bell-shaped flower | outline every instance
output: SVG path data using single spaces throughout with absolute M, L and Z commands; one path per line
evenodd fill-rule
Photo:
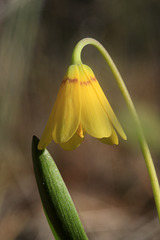
M 56 100 L 45 128 L 39 143 L 38 145 L 38 149 L 42 149 L 46 148 L 48 144 L 52 141 L 52 139 L 64 149 L 67 150 L 72 150 L 79 146 L 83 140 L 86 133 L 98 139 L 104 143 L 109 144 L 118 144 L 119 140 L 118 141 L 117 131 L 124 140 L 127 139 L 125 134 L 118 120 L 100 86 L 92 70 L 87 65 L 81 64 L 74 64 L 69 67 L 66 75 L 63 80 L 58 93 Z

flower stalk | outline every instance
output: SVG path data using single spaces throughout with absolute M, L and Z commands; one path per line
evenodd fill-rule
M 150 179 L 154 197 L 157 209 L 159 219 L 160 221 L 160 188 L 156 172 L 152 158 L 150 151 L 143 132 L 139 118 L 132 100 L 127 88 L 118 70 L 111 57 L 104 47 L 96 40 L 91 38 L 85 38 L 78 42 L 73 52 L 72 58 L 72 62 L 73 64 L 77 63 L 78 64 L 82 63 L 81 58 L 81 53 L 83 48 L 87 45 L 92 45 L 97 48 L 104 58 L 108 64 L 113 74 L 122 94 L 127 105 L 131 115 L 133 118 L 141 150 L 145 161 L 148 172 Z

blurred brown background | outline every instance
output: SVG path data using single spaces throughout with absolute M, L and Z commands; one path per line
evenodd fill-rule
M 0 0 L 0 137 L 0 240 L 31 240 L 54 239 L 49 228 L 43 212 L 34 176 L 31 155 L 31 143 L 33 134 L 40 137 L 54 102 L 58 89 L 71 60 L 72 51 L 76 43 L 84 37 L 94 37 L 105 46 L 113 58 L 121 73 L 132 96 L 141 119 L 158 174 L 160 174 L 160 126 L 159 122 L 160 116 L 159 104 L 160 100 L 160 83 L 159 79 L 160 71 L 159 63 L 160 59 L 160 2 L 156 0 L 137 0 L 131 1 L 119 0 L 61 0 L 57 1 L 51 0 Z M 152 192 L 146 167 L 140 151 L 132 124 L 132 120 L 119 90 L 103 58 L 91 45 L 83 50 L 82 58 L 84 63 L 88 64 L 92 68 L 127 134 L 128 142 L 121 140 L 119 146 L 110 146 L 104 145 L 97 140 L 87 136 L 81 146 L 72 152 L 66 152 L 52 141 L 48 148 L 57 164 L 72 196 L 90 240 L 103 240 L 107 239 L 114 240 L 152 240 L 159 240 L 160 229 Z

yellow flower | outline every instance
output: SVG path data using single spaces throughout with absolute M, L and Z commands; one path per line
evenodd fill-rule
M 118 144 L 118 137 L 116 131 L 120 134 L 123 139 L 127 139 L 125 134 L 111 107 L 100 86 L 92 70 L 87 65 L 81 64 L 74 64 L 69 67 L 66 75 L 61 85 L 54 105 L 38 146 L 39 150 L 46 148 L 52 139 L 61 146 L 64 150 L 72 150 L 79 146 L 83 140 L 86 133 L 94 137 L 107 144 Z

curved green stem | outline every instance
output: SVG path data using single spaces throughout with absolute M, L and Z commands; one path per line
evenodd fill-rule
M 133 118 L 137 132 L 138 137 L 140 145 L 145 161 L 149 175 L 151 183 L 157 209 L 158 215 L 160 221 L 160 189 L 158 180 L 157 176 L 153 162 L 146 140 L 144 136 L 140 121 L 138 116 L 136 110 L 129 93 L 125 84 L 117 68 L 109 54 L 106 50 L 99 42 L 94 39 L 90 38 L 86 38 L 80 41 L 79 41 L 75 48 L 73 52 L 72 59 L 73 64 L 78 64 L 82 63 L 81 58 L 81 52 L 82 50 L 85 46 L 90 44 L 96 47 L 100 52 L 103 56 L 107 62 L 114 76 L 119 87 L 128 107 L 131 114 Z

